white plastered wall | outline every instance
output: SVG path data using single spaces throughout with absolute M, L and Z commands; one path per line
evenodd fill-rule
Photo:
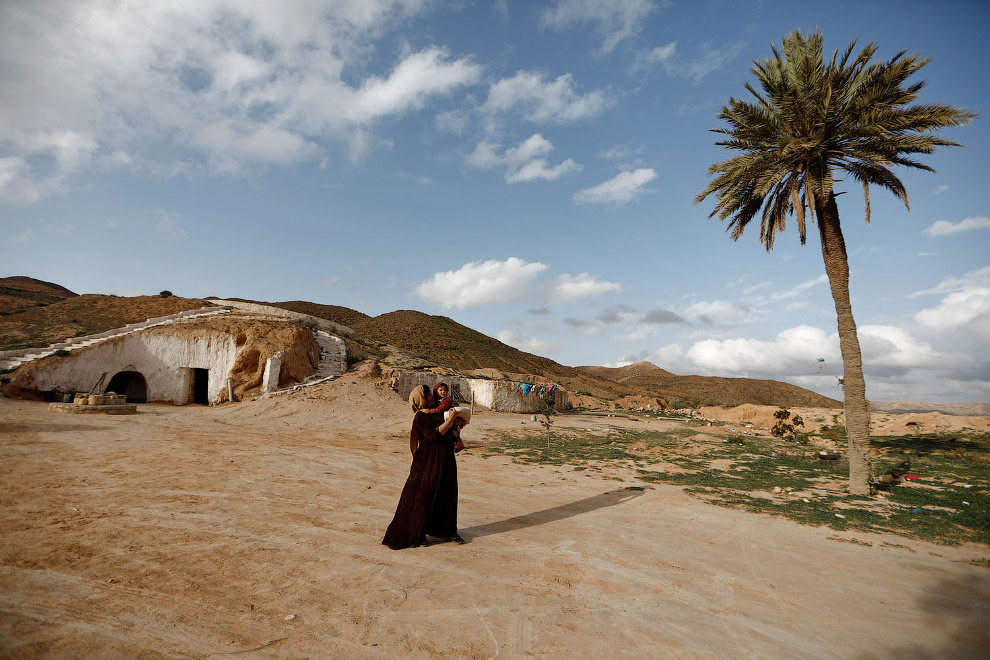
M 520 383 L 513 381 L 480 379 L 440 376 L 426 372 L 398 372 L 393 375 L 391 386 L 403 397 L 408 397 L 413 388 L 425 384 L 431 387 L 438 381 L 446 382 L 451 387 L 460 392 L 462 400 L 469 402 L 473 393 L 475 405 L 499 412 L 509 412 L 529 414 L 539 412 L 538 396 L 532 391 L 525 395 L 518 389 Z M 569 402 L 567 391 L 558 388 L 555 392 L 555 407 L 559 410 L 564 410 Z
M 120 371 L 137 371 L 143 375 L 147 384 L 147 401 L 187 403 L 190 393 L 189 368 L 209 369 L 208 396 L 211 403 L 216 401 L 224 389 L 235 360 L 236 347 L 234 337 L 220 334 L 192 337 L 150 332 L 143 332 L 75 351 L 65 357 L 49 359 L 49 365 L 35 372 L 21 385 L 42 391 L 53 390 L 87 392 L 94 386 L 103 372 L 108 372 L 103 387 Z

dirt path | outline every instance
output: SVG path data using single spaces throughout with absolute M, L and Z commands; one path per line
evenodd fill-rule
M 990 644 L 990 571 L 965 562 L 990 556 L 985 547 L 942 547 L 895 537 L 842 533 L 704 504 L 673 487 L 646 487 L 621 469 L 594 476 L 552 466 L 513 464 L 502 458 L 483 459 L 477 447 L 459 456 L 460 526 L 468 545 L 439 544 L 396 552 L 379 545 L 408 469 L 408 409 L 394 394 L 346 377 L 300 396 L 211 408 L 146 405 L 137 416 L 51 414 L 43 404 L 0 399 L 0 657 L 253 658 L 752 658 L 977 658 Z M 500 431 L 531 425 L 528 416 L 479 413 L 464 435 L 477 445 Z M 583 428 L 653 424 L 616 418 L 564 417 L 558 423 Z

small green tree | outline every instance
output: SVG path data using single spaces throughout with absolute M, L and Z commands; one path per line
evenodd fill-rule
M 159 293 L 160 297 L 165 298 L 172 297 L 173 295 L 174 294 L 170 291 L 168 290 L 164 290 Z
M 546 429 L 547 433 L 547 448 L 549 449 L 551 445 L 551 428 L 554 422 L 552 417 L 558 413 L 555 409 L 555 395 L 551 392 L 544 392 L 538 395 L 539 412 L 544 418 L 538 423 Z
M 774 412 L 774 416 L 777 421 L 771 430 L 771 434 L 775 437 L 782 438 L 794 438 L 794 432 L 795 426 L 804 426 L 803 418 L 799 415 L 794 416 L 791 420 L 791 412 L 782 408 Z

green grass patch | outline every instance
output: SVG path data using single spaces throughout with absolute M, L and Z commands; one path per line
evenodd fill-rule
M 945 544 L 975 542 L 990 545 L 990 434 L 898 436 L 873 437 L 870 444 L 878 455 L 874 462 L 877 475 L 889 471 L 918 474 L 919 480 L 884 488 L 876 498 L 846 495 L 847 461 L 829 462 L 818 460 L 818 448 L 763 437 L 733 435 L 720 442 L 690 440 L 699 429 L 681 428 L 666 432 L 617 430 L 608 433 L 556 432 L 549 448 L 540 434 L 507 433 L 487 447 L 485 456 L 504 455 L 516 462 L 571 466 L 574 471 L 600 472 L 603 465 L 629 468 L 632 477 L 644 482 L 674 485 L 713 504 L 784 517 L 800 523 L 836 529 L 889 533 Z M 844 456 L 844 428 L 832 427 L 827 431 Z M 777 487 L 783 492 L 770 496 Z

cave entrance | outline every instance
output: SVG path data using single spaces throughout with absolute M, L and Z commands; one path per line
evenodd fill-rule
M 125 395 L 127 403 L 147 403 L 147 383 L 145 378 L 140 372 L 134 371 L 121 371 L 113 376 L 104 391 Z
M 193 376 L 192 380 L 193 402 L 196 404 L 209 405 L 209 370 L 204 368 L 192 368 L 192 372 Z

